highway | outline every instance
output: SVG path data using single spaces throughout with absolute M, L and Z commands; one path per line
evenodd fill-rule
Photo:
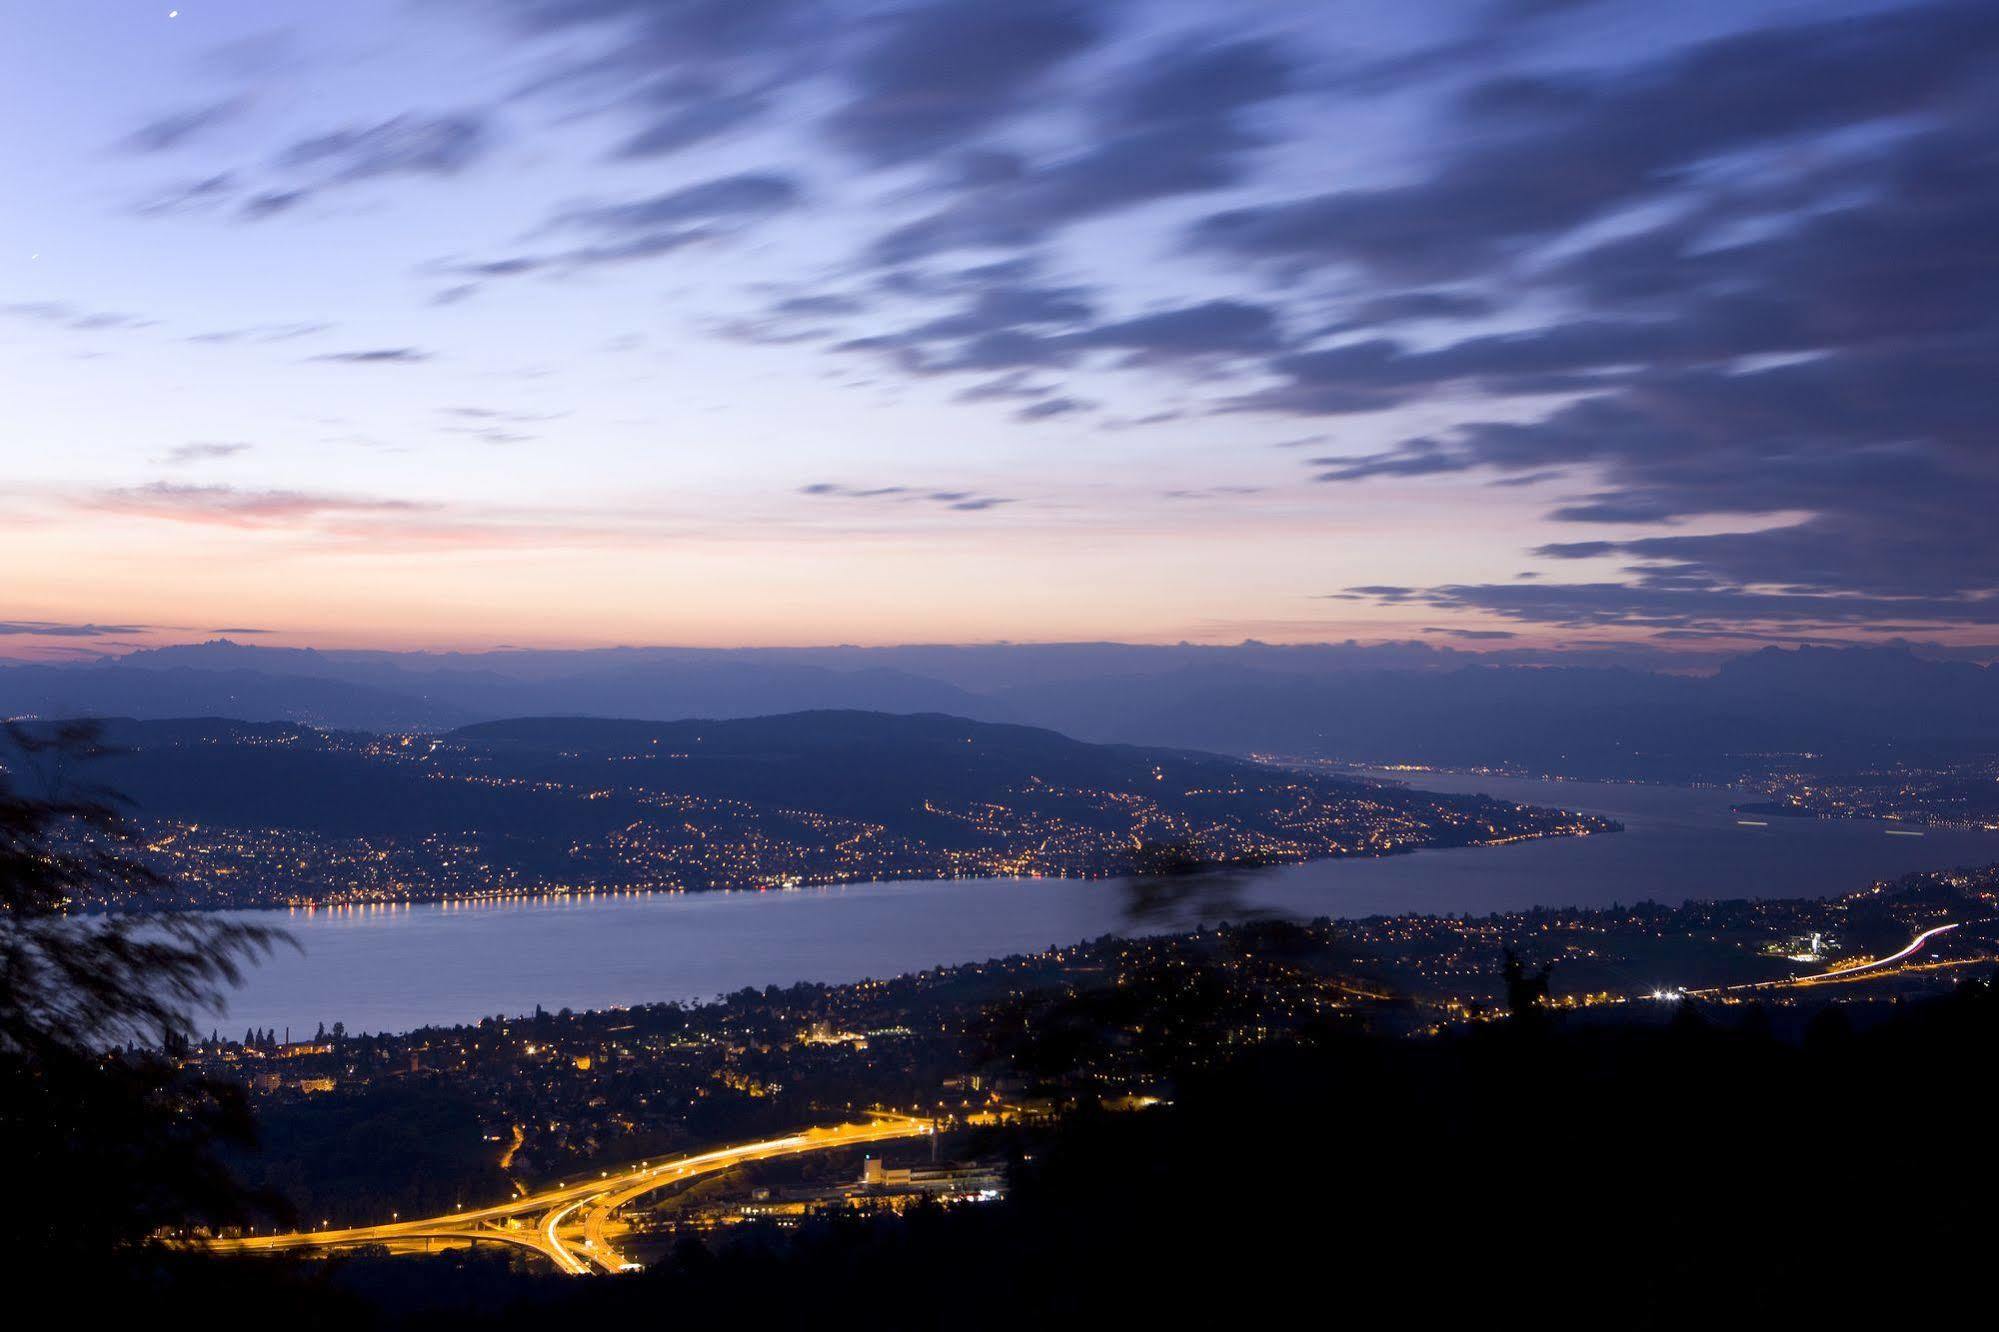
M 207 1247 L 222 1253 L 264 1253 L 327 1250 L 376 1244 L 407 1253 L 439 1243 L 489 1242 L 506 1244 L 540 1253 L 563 1272 L 574 1275 L 633 1270 L 637 1265 L 618 1251 L 612 1241 L 618 1212 L 639 1198 L 674 1184 L 754 1161 L 925 1135 L 933 1131 L 929 1121 L 880 1113 L 866 1122 L 813 1129 L 656 1163 L 649 1161 L 491 1206 L 420 1219 L 367 1226 L 212 1240 Z
M 1799 983 L 1806 984 L 1847 978 L 1892 965 L 1916 953 L 1932 938 L 1958 928 L 1959 923 L 1948 923 L 1925 931 L 1919 934 L 1904 948 L 1886 957 L 1842 968 L 1835 968 L 1821 975 L 1802 978 Z
M 1776 980 L 1750 982 L 1686 991 L 1692 997 L 1775 988 L 1805 987 L 1854 979 L 1894 966 L 1915 954 L 1934 938 L 1958 928 L 1962 922 L 1953 922 L 1934 927 L 1921 932 L 1900 950 L 1883 958 L 1837 967 L 1822 973 Z

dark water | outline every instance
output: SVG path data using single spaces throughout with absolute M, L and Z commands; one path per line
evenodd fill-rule
M 846 981 L 1038 949 L 1129 927 L 1124 888 L 1112 881 L 961 880 L 870 884 L 786 892 L 592 897 L 245 915 L 288 926 L 306 951 L 281 953 L 258 968 L 217 1023 L 232 1031 L 251 1025 L 304 1032 L 339 1019 L 352 1031 L 392 1031 L 545 1007 L 585 1009 L 670 999 L 698 999 L 750 985 Z M 1999 834 L 1935 830 L 1920 838 L 1886 835 L 1884 824 L 1779 819 L 1762 828 L 1740 826 L 1723 791 L 1422 774 L 1421 785 L 1609 814 L 1627 829 L 1614 835 L 1291 866 L 1246 884 L 1244 903 L 1306 916 L 1509 910 L 1533 905 L 1587 905 L 1697 897 L 1802 896 L 1840 891 L 1915 870 L 1999 861 Z M 1214 919 L 1233 908 L 1209 905 L 1188 912 Z

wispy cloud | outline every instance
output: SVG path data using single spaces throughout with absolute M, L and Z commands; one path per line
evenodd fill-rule
M 364 515 L 412 515 L 435 509 L 435 504 L 401 499 L 365 497 L 283 489 L 241 489 L 233 486 L 182 484 L 163 481 L 101 491 L 85 500 L 86 507 L 127 515 L 196 524 L 243 528 L 278 527 L 334 517 Z
M 0 621 L 0 637 L 70 637 L 89 638 L 126 635 L 144 632 L 149 626 L 141 625 L 51 622 L 47 621 Z
M 127 137 L 123 146 L 129 151 L 144 154 L 160 153 L 176 149 L 207 134 L 217 127 L 243 117 L 250 104 L 248 97 L 233 97 L 175 111 L 147 122 Z
M 454 177 L 486 158 L 499 136 L 488 114 L 470 111 L 444 114 L 409 113 L 382 120 L 331 129 L 293 141 L 264 166 L 239 165 L 157 191 L 137 207 L 141 216 L 162 217 L 230 209 L 241 221 L 260 221 L 286 214 L 331 192 L 388 177 Z M 141 128 L 127 143 L 135 152 L 156 153 L 172 149 L 242 115 L 249 101 L 241 97 L 166 117 Z
M 704 242 L 725 238 L 747 226 L 799 205 L 803 194 L 795 178 L 779 172 L 757 171 L 710 179 L 631 201 L 568 207 L 554 214 L 544 231 L 587 233 L 598 237 L 588 243 L 480 261 L 448 260 L 433 266 L 439 271 L 466 277 L 489 279 L 578 270 L 658 258 Z
M 809 496 L 855 500 L 940 506 L 951 511 L 968 512 L 984 511 L 1019 502 L 1013 498 L 990 495 L 968 490 L 938 489 L 898 485 L 880 486 L 854 486 L 820 481 L 801 487 L 798 493 Z
M 1014 414 L 1015 419 L 1027 422 L 1040 421 L 1089 411 L 1094 404 L 1074 397 L 1061 396 L 1048 398 L 1019 408 Z
M 370 349 L 318 354 L 307 359 L 314 362 L 365 365 L 409 365 L 422 363 L 433 359 L 434 353 L 418 348 L 402 347 L 400 348 Z
M 128 313 L 81 308 L 63 301 L 31 301 L 0 304 L 0 315 L 56 326 L 76 331 L 135 330 L 154 326 L 157 321 Z
M 248 342 L 253 343 L 274 343 L 290 341 L 330 331 L 335 326 L 326 322 L 301 321 L 290 323 L 258 324 L 191 335 L 187 340 L 195 343 L 222 345 Z
M 239 455 L 253 449 L 253 445 L 241 442 L 192 442 L 172 448 L 161 458 L 162 462 L 172 465 L 181 465 L 221 459 Z

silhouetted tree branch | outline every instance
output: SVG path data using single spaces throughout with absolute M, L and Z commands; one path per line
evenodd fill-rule
M 0 1245 L 12 1258 L 75 1263 L 147 1247 L 168 1230 L 238 1221 L 250 1200 L 235 1186 L 213 1148 L 251 1138 L 251 1121 L 240 1088 L 188 1074 L 173 1055 L 186 1039 L 194 1010 L 214 1007 L 250 962 L 284 935 L 209 915 L 156 911 L 162 879 L 141 860 L 113 795 L 80 781 L 83 765 L 106 752 L 100 728 L 86 722 L 38 728 L 9 723 L 0 739 L 0 1140 L 7 1143 L 18 1196 L 33 1200 L 0 1215 Z M 114 902 L 118 910 L 93 916 L 70 913 L 78 899 Z

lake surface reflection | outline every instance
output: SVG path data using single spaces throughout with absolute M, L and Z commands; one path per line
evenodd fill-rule
M 238 914 L 289 928 L 304 951 L 283 950 L 256 969 L 215 1023 L 231 1031 L 251 1025 L 303 1033 L 338 1019 L 356 1033 L 472 1021 L 484 1015 L 708 998 L 749 985 L 848 981 L 1027 951 L 1132 928 L 1124 888 L 1113 880 L 961 880 L 875 883 L 769 893 L 596 895 L 512 901 Z M 1588 905 L 1701 897 L 1803 896 L 1842 891 L 1911 871 L 1999 861 L 1999 834 L 1932 830 L 1922 837 L 1892 836 L 1878 823 L 1774 819 L 1765 828 L 1740 825 L 1723 790 L 1422 774 L 1416 785 L 1607 814 L 1626 824 L 1616 835 L 1288 866 L 1241 884 L 1241 905 L 1309 917 L 1409 912 L 1482 913 L 1540 905 Z M 1169 917 L 1137 928 L 1169 928 L 1195 922 Z M 1191 909 L 1212 919 L 1230 908 Z

